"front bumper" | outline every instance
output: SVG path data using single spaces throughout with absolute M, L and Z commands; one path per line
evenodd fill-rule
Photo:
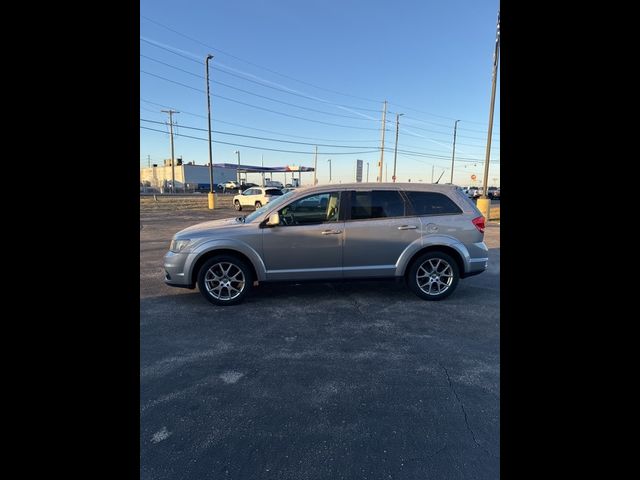
M 181 252 L 175 253 L 169 251 L 164 257 L 164 281 L 167 285 L 171 286 L 187 288 L 195 288 L 194 284 L 191 280 L 187 267 L 190 263 L 190 254 Z

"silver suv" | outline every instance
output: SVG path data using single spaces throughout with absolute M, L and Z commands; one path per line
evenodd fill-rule
M 246 216 L 206 222 L 186 228 L 176 234 L 164 259 L 165 281 L 168 285 L 193 289 L 197 284 L 202 295 L 213 304 L 230 305 L 240 303 L 258 282 L 280 281 L 403 278 L 414 293 L 425 300 L 439 300 L 451 295 L 460 279 L 486 271 L 488 259 L 488 249 L 483 241 L 485 220 L 477 208 L 459 187 L 450 185 L 381 183 L 373 184 L 354 183 L 303 188 L 286 193 Z

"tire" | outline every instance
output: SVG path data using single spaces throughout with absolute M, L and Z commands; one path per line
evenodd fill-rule
M 252 271 L 245 262 L 232 255 L 216 255 L 205 262 L 201 267 L 198 273 L 197 282 L 199 290 L 206 300 L 215 305 L 224 306 L 236 305 L 243 301 L 251 289 L 253 284 L 253 278 Z M 224 282 L 228 285 L 219 288 Z M 221 278 L 221 281 L 216 279 L 216 277 Z M 230 280 L 236 277 L 236 281 Z
M 453 293 L 457 286 L 460 278 L 459 268 L 457 262 L 448 254 L 438 251 L 432 251 L 419 256 L 412 264 L 407 274 L 407 282 L 409 287 L 416 295 L 425 300 L 434 301 L 441 300 L 446 298 Z
M 256 201 L 255 204 L 255 206 L 256 210 L 262 207 L 262 203 L 260 201 Z
M 240 211 L 242 210 L 242 207 L 239 201 L 237 200 L 235 200 L 234 205 L 235 210 Z

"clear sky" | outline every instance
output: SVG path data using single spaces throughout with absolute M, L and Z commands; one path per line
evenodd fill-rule
M 270 166 L 294 165 L 313 166 L 314 145 L 318 145 L 318 182 L 329 182 L 329 158 L 333 182 L 354 182 L 356 159 L 364 160 L 364 178 L 369 161 L 369 181 L 375 181 L 380 153 L 383 100 L 388 100 L 384 159 L 388 181 L 392 178 L 397 112 L 400 116 L 397 164 L 397 181 L 429 182 L 445 171 L 440 182 L 449 182 L 455 119 L 459 119 L 456 144 L 454 184 L 472 185 L 471 174 L 477 175 L 476 186 L 482 181 L 487 135 L 498 0 L 223 0 L 140 0 L 140 167 L 170 158 L 168 115 L 159 110 L 175 109 L 175 156 L 201 164 L 208 163 L 205 57 L 211 52 L 210 71 L 214 163 L 237 162 L 236 150 L 240 151 L 241 163 Z M 490 185 L 500 184 L 500 77 L 498 73 L 489 180 Z M 311 183 L 313 174 L 302 174 L 303 183 Z M 280 173 L 272 178 L 282 181 Z

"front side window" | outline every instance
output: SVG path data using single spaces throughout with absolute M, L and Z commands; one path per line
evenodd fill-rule
M 255 195 L 259 193 L 254 189 L 248 189 L 242 194 L 245 195 Z
M 281 224 L 286 226 L 316 224 L 334 222 L 338 221 L 339 209 L 339 192 L 328 192 L 309 196 L 300 199 L 279 210 L 280 220 Z
M 377 190 L 372 191 L 351 191 L 351 219 L 356 220 L 405 216 L 405 203 L 398 191 L 388 190 Z
M 450 198 L 443 194 L 434 192 L 407 191 L 406 194 L 410 201 L 413 208 L 414 214 L 419 216 L 430 215 L 459 214 L 463 212 Z

